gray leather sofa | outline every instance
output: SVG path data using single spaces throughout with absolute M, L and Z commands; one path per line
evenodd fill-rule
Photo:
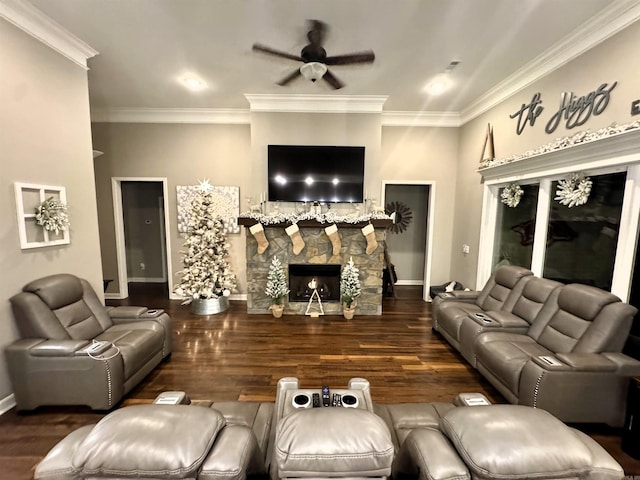
M 520 267 L 506 266 L 497 270 L 481 292 L 467 292 L 458 299 L 456 291 L 437 299 L 433 304 L 434 327 L 446 339 L 512 403 L 542 408 L 566 422 L 603 423 L 618 427 L 623 426 L 629 378 L 640 374 L 640 362 L 621 353 L 637 310 L 610 293 L 590 286 L 577 284 L 563 285 L 550 280 L 535 277 Z M 497 290 L 502 301 L 481 302 L 482 295 L 495 299 Z
M 87 281 L 68 274 L 58 274 L 39 279 L 26 285 L 21 292 L 10 299 L 14 316 L 21 339 L 9 345 L 5 352 L 18 410 L 30 410 L 43 405 L 86 405 L 96 410 L 110 409 L 160 363 L 162 359 L 170 354 L 172 333 L 170 317 L 161 310 L 150 310 L 145 307 L 127 307 L 105 308 Z
M 307 394 L 316 390 L 296 388 L 291 377 L 280 381 L 275 405 L 267 403 L 229 402 L 200 405 L 146 405 L 122 408 L 111 413 L 94 426 L 81 427 L 59 442 L 36 468 L 34 478 L 40 480 L 120 479 L 125 478 L 164 479 L 182 478 L 243 480 L 250 477 L 293 478 L 342 478 L 448 480 L 522 480 L 536 478 L 603 480 L 622 480 L 624 472 L 614 459 L 591 438 L 565 425 L 547 412 L 529 407 L 504 405 L 465 406 L 485 398 L 477 394 L 462 394 L 452 403 L 427 403 L 380 405 L 370 403 L 368 381 L 353 378 L 348 389 L 342 391 L 342 398 L 352 395 L 358 402 L 316 408 L 306 402 Z

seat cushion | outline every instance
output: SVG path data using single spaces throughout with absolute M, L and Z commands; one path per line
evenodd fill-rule
M 96 338 L 98 340 L 105 340 L 111 342 L 119 348 L 123 359 L 124 369 L 124 379 L 128 379 L 157 354 L 162 352 L 164 337 L 164 330 L 162 326 L 154 321 L 138 321 L 131 323 L 114 325 Z
M 526 335 L 514 334 L 502 332 L 485 332 L 478 336 L 475 343 L 475 351 L 477 362 L 503 383 L 513 394 L 518 395 L 521 372 L 527 362 L 534 356 L 551 354 L 548 350 L 536 343 L 533 339 Z
M 277 426 L 274 454 L 280 478 L 295 477 L 347 477 L 390 476 L 394 453 L 394 448 L 389 430 L 382 419 L 369 411 L 357 409 L 329 408 L 316 408 L 297 411 L 282 419 Z
M 225 425 L 224 416 L 215 410 L 181 405 L 141 405 L 119 409 L 104 417 L 91 431 L 79 446 L 72 460 L 73 467 L 82 471 L 83 477 L 99 478 L 103 477 L 116 478 L 155 478 L 162 479 L 185 478 L 195 478 L 196 474 L 220 431 Z
M 453 409 L 443 417 L 440 428 L 452 443 L 472 473 L 472 478 L 511 480 L 562 478 L 586 478 L 595 473 L 597 478 L 619 478 L 622 472 L 606 452 L 594 450 L 593 446 L 584 441 L 584 435 L 570 428 L 544 410 L 515 405 L 493 405 Z
M 438 331 L 444 331 L 449 334 L 449 336 L 459 342 L 460 338 L 460 329 L 463 322 L 470 314 L 482 312 L 481 308 L 475 304 L 460 302 L 445 302 L 440 305 L 437 317 Z

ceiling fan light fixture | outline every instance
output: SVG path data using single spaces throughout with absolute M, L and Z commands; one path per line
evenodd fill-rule
M 325 64 L 318 62 L 309 62 L 303 64 L 300 68 L 300 72 L 308 81 L 315 82 L 323 77 L 327 71 L 327 67 Z

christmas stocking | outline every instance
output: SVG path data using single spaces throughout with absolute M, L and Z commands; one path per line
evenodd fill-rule
M 305 246 L 304 242 L 299 231 L 297 224 L 293 224 L 285 229 L 285 231 L 290 238 L 293 244 L 293 251 L 294 255 L 298 255 L 302 251 Z
M 370 224 L 361 229 L 361 230 L 367 241 L 366 254 L 369 255 L 374 252 L 378 245 L 375 236 L 375 231 L 373 226 L 374 225 Z
M 334 256 L 339 254 L 341 249 L 341 241 L 337 226 L 334 224 L 330 226 L 325 228 L 325 232 L 329 238 L 332 244 L 333 249 L 332 253 Z
M 254 236 L 258 243 L 257 253 L 262 254 L 267 248 L 269 244 L 265 235 L 263 225 L 259 223 L 250 227 L 249 230 L 253 236 Z

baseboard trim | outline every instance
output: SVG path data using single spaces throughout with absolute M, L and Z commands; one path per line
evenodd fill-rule
M 404 286 L 420 286 L 424 285 L 424 281 L 422 280 L 398 280 L 395 285 Z
M 122 296 L 122 294 L 118 292 L 119 293 L 105 293 L 104 296 L 105 299 L 114 299 L 118 300 L 126 298 L 127 297 Z
M 6 397 L 1 400 L 0 401 L 0 415 L 2 415 L 10 410 L 16 406 L 15 397 L 13 393 Z
M 142 283 L 164 283 L 168 282 L 166 278 L 158 277 L 128 277 L 127 281 L 129 282 Z

